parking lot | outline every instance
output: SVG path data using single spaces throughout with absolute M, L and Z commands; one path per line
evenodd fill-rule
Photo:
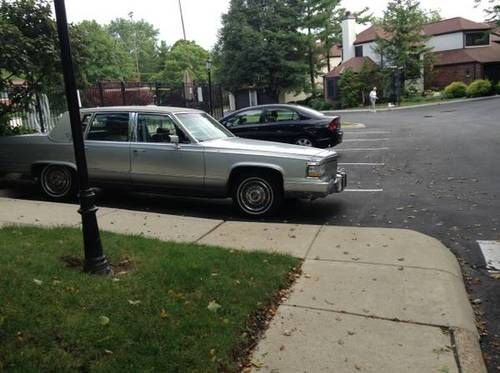
M 343 113 L 343 120 L 367 124 L 365 129 L 345 129 L 344 143 L 336 148 L 340 156 L 339 164 L 348 171 L 348 190 L 318 201 L 289 201 L 282 212 L 269 221 L 297 223 L 404 228 L 413 229 L 439 239 L 456 254 L 461 262 L 469 293 L 478 313 L 482 335 L 482 346 L 492 367 L 499 365 L 498 346 L 500 331 L 500 292 L 497 278 L 488 269 L 479 243 L 499 240 L 500 142 L 500 98 L 461 104 L 452 104 L 388 112 Z M 105 206 L 191 216 L 221 218 L 227 220 L 242 220 L 228 200 L 213 200 L 164 196 L 147 194 L 111 193 L 104 191 L 99 197 L 99 205 Z M 22 198 L 42 198 L 33 187 L 0 191 L 0 195 Z

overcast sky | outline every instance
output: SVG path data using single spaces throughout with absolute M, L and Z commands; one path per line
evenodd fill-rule
M 76 22 L 93 19 L 100 23 L 107 23 L 114 18 L 123 17 L 127 18 L 130 11 L 134 11 L 134 18 L 141 19 L 153 24 L 160 32 L 160 39 L 165 40 L 169 46 L 182 37 L 182 29 L 179 11 L 178 0 L 66 0 L 66 4 L 69 22 Z M 216 41 L 218 31 L 221 25 L 221 15 L 227 11 L 230 0 L 181 0 L 187 37 L 208 49 L 212 48 Z M 474 8 L 474 0 L 421 0 L 422 7 L 428 9 L 438 9 L 444 18 L 460 16 L 476 21 L 484 21 L 483 8 Z M 387 5 L 387 0 L 372 0 L 369 7 L 375 16 L 380 16 Z M 343 6 L 353 11 L 361 10 L 368 2 L 364 0 L 343 0 Z

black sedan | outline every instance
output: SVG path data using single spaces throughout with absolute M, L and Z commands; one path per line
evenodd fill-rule
M 221 120 L 222 124 L 238 137 L 289 143 L 306 146 L 311 146 L 323 148 L 334 146 L 342 142 L 343 133 L 339 116 L 327 116 L 315 110 L 297 105 L 280 104 L 272 105 L 263 105 L 250 107 L 239 110 L 228 115 Z

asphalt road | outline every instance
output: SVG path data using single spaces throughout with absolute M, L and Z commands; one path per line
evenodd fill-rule
M 469 293 L 480 319 L 481 342 L 490 372 L 500 368 L 500 282 L 487 271 L 477 240 L 500 240 L 500 97 L 488 100 L 387 112 L 342 114 L 344 121 L 366 123 L 366 129 L 346 129 L 343 144 L 337 148 L 341 164 L 348 172 L 348 190 L 321 200 L 289 202 L 279 216 L 268 220 L 295 223 L 406 228 L 413 229 L 439 239 L 455 253 L 461 263 Z M 99 205 L 104 206 L 231 220 L 242 220 L 232 207 L 230 200 L 214 200 L 172 197 L 146 194 L 104 193 L 99 196 Z M 25 188 L 1 192 L 5 195 L 28 198 L 42 198 L 35 190 Z

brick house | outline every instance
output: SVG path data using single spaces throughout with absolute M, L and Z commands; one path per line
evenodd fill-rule
M 426 88 L 441 89 L 453 81 L 463 81 L 467 83 L 476 79 L 489 79 L 495 82 L 500 80 L 500 32 L 495 24 L 481 23 L 471 21 L 461 17 L 456 17 L 424 25 L 422 31 L 430 37 L 426 43 L 434 57 L 433 70 L 428 79 L 424 82 Z M 325 75 L 324 83 L 325 99 L 334 100 L 338 97 L 338 80 L 345 69 L 350 66 L 355 72 L 362 64 L 363 59 L 374 63 L 379 66 L 384 63 L 383 57 L 374 50 L 376 39 L 389 37 L 383 31 L 374 26 L 369 27 L 357 34 L 355 30 L 357 25 L 354 18 L 348 12 L 342 24 L 342 63 Z

